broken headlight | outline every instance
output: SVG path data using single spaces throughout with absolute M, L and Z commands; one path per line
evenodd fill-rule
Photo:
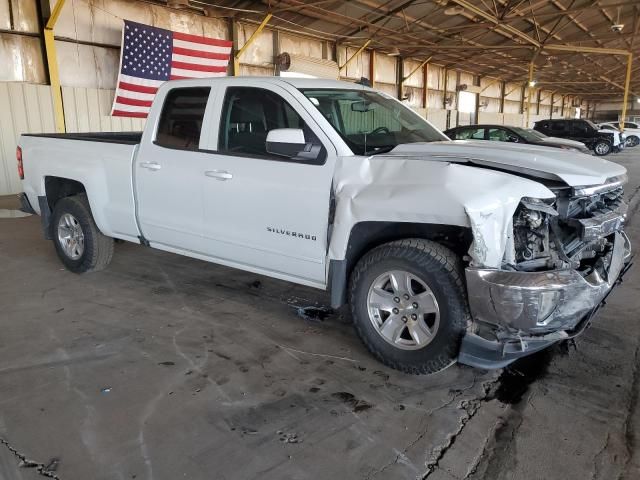
M 525 197 L 521 201 L 513 217 L 513 262 L 518 270 L 524 270 L 529 271 L 550 268 L 551 257 L 550 232 L 550 218 L 558 214 L 553 205 L 553 199 L 545 200 Z

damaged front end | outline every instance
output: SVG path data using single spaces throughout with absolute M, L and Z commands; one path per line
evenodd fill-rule
M 522 198 L 507 226 L 503 260 L 498 268 L 487 268 L 472 261 L 466 272 L 468 294 L 473 326 L 464 336 L 459 357 L 459 362 L 482 368 L 501 368 L 517 359 L 542 349 L 556 342 L 574 337 L 583 331 L 603 301 L 630 265 L 631 254 L 630 243 L 623 229 L 627 211 L 622 186 L 626 178 L 611 178 L 603 185 L 592 187 L 551 187 L 556 199 L 542 199 Z

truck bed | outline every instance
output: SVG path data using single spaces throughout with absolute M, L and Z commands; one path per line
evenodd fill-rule
M 142 135 L 142 132 L 90 132 L 86 133 L 65 133 L 31 134 L 23 134 L 23 136 L 54 138 L 72 140 L 112 143 L 134 145 L 140 143 Z

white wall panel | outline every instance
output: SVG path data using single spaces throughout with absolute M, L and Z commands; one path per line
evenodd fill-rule
M 14 194 L 21 191 L 21 187 L 17 172 L 15 154 L 18 137 L 23 133 L 55 132 L 55 128 L 51 92 L 48 86 L 8 82 L 0 82 L 0 195 Z
M 44 83 L 46 79 L 39 38 L 5 33 L 0 33 L 0 81 L 21 81 L 35 83 Z
M 291 54 L 315 58 L 322 59 L 322 47 L 323 41 L 306 37 L 297 36 L 289 34 L 280 33 L 280 52 L 287 52 Z
M 364 77 L 368 78 L 370 69 L 370 52 L 367 50 L 363 50 L 344 67 L 340 71 L 340 76 L 346 79 L 360 80 L 360 78 Z M 339 66 L 343 65 L 357 52 L 358 48 L 346 47 L 341 47 L 337 48 L 338 58 L 337 62 Z M 379 65 L 378 57 L 382 55 L 376 55 L 376 66 Z M 376 80 L 384 81 L 378 78 L 378 74 L 376 69 Z
M 144 119 L 113 117 L 109 116 L 115 90 L 81 88 L 63 87 L 63 99 L 67 132 L 71 133 L 82 132 L 111 131 L 141 131 L 144 127 Z
M 428 108 L 426 118 L 437 128 L 441 130 L 446 130 L 446 126 L 447 110 L 432 108 Z

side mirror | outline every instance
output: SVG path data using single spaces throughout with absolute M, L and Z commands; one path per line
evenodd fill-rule
M 510 134 L 507 138 L 508 143 L 509 142 L 518 143 L 519 141 L 518 137 L 511 135 Z
M 312 161 L 318 159 L 322 148 L 322 145 L 316 145 L 310 142 L 306 142 L 304 133 L 302 129 L 284 128 L 270 130 L 267 135 L 266 142 L 266 149 L 267 153 L 303 161 Z

